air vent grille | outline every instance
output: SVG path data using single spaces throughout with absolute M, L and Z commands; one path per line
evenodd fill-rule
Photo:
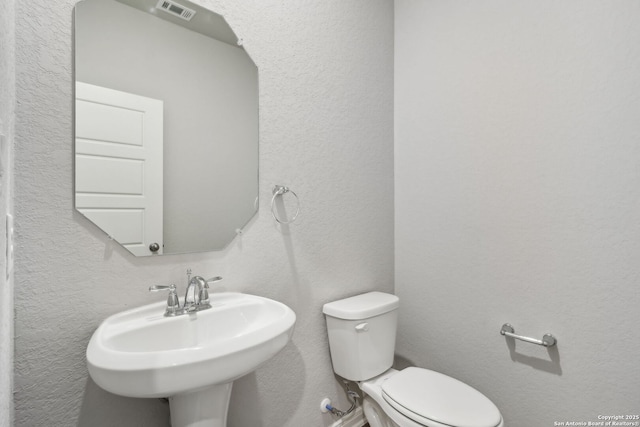
M 188 21 L 195 15 L 195 11 L 170 0 L 160 0 L 157 5 L 159 9 Z

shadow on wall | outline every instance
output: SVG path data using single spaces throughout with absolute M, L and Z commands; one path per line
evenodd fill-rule
M 511 360 L 517 363 L 527 365 L 537 370 L 543 371 L 560 376 L 562 375 L 562 369 L 560 362 L 559 346 L 547 347 L 545 348 L 548 355 L 549 360 L 544 359 L 537 356 L 532 356 L 526 355 L 517 351 L 517 345 L 515 339 L 506 339 L 505 341 L 510 353 Z M 523 345 L 530 346 L 532 344 L 525 344 Z
M 86 384 L 85 391 L 77 426 L 82 427 L 110 427 L 114 426 L 125 427 L 170 427 L 169 403 L 160 399 L 145 399 L 122 397 L 108 392 L 102 389 L 89 377 Z
M 411 367 L 417 366 L 417 364 L 401 355 L 395 354 L 394 359 L 393 368 L 397 370 L 402 370 L 406 368 Z
M 264 427 L 283 426 L 301 406 L 301 400 L 304 393 L 306 378 L 304 362 L 298 347 L 291 341 L 280 353 L 270 360 L 261 368 L 235 381 L 233 387 L 231 396 L 228 420 L 228 427 Z M 285 390 L 279 385 L 287 384 Z

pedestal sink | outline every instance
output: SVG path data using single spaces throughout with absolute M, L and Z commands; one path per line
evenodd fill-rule
M 142 398 L 169 397 L 172 427 L 225 427 L 232 381 L 252 371 L 278 353 L 289 341 L 296 318 L 294 312 L 284 304 L 266 298 L 240 293 L 216 293 L 209 298 L 213 308 L 175 317 L 164 317 L 165 303 L 155 303 L 119 313 L 106 319 L 93 334 L 87 349 L 87 363 L 89 372 L 94 381 L 105 390 L 122 396 Z

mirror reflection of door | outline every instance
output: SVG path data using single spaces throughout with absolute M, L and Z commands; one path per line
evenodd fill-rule
M 162 254 L 163 243 L 163 101 L 98 86 L 76 82 L 76 208 L 88 218 L 135 255 Z M 160 248 L 156 251 L 151 251 L 149 246 L 156 242 Z
M 177 2 L 191 11 L 189 21 L 173 15 L 159 6 L 158 0 L 84 0 L 76 3 L 74 37 L 76 81 L 163 101 L 163 151 L 162 180 L 154 179 L 146 184 L 162 184 L 162 237 L 150 241 L 161 246 L 163 255 L 223 250 L 237 235 L 237 230 L 244 228 L 257 211 L 258 181 L 258 70 L 222 16 L 186 0 Z M 153 255 L 142 244 L 136 243 L 142 250 L 133 250 L 130 242 L 142 240 L 140 235 L 113 233 L 103 224 L 117 222 L 126 215 L 122 211 L 117 218 L 98 217 L 98 212 L 75 206 L 79 211 L 135 255 Z M 106 173 L 101 185 L 111 187 L 110 179 L 124 180 L 123 174 Z M 76 176 L 86 176 L 86 171 L 77 171 Z M 76 188 L 82 188 L 85 184 L 81 179 Z M 87 168 L 81 162 L 76 168 Z

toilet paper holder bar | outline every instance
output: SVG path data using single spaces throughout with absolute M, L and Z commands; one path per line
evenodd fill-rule
M 515 334 L 515 329 L 508 323 L 504 323 L 500 331 L 501 335 L 509 337 L 531 343 L 539 345 L 546 347 L 554 347 L 557 343 L 557 339 L 553 335 L 549 334 L 545 334 L 541 340 L 536 339 Z

